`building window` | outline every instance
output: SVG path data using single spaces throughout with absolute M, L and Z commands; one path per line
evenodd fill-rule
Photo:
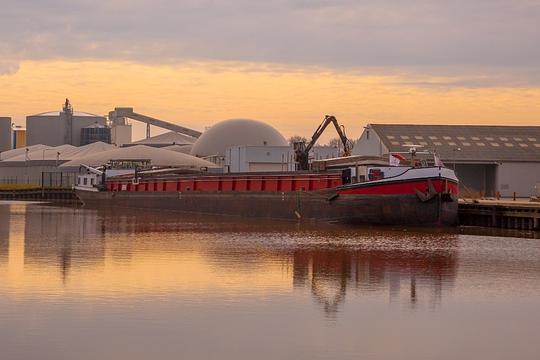
M 482 147 L 486 145 L 482 142 L 477 142 L 476 145 L 480 147 Z
M 429 139 L 433 140 L 437 140 L 438 139 L 437 136 L 429 136 Z
M 369 130 L 366 130 L 366 139 L 369 140 L 370 134 Z
M 410 138 L 408 137 L 410 136 L 405 136 L 403 135 L 399 137 L 402 137 L 400 138 L 405 140 Z
M 441 146 L 443 144 L 440 142 L 433 142 L 433 144 L 437 146 Z
M 538 140 L 536 138 L 531 137 L 527 138 L 527 139 L 532 142 L 536 142 Z
M 523 141 L 523 139 L 518 137 L 514 137 L 514 140 L 519 142 L 522 141 Z
M 83 184 L 86 185 L 87 185 L 87 178 L 85 177 L 83 181 Z
M 524 143 L 520 143 L 519 146 L 524 148 L 528 147 L 528 145 Z
M 425 138 L 422 136 L 415 136 L 415 139 L 422 140 Z
M 492 137 L 485 137 L 485 140 L 490 141 L 494 141 L 494 138 Z
M 455 146 L 458 145 L 454 142 L 448 142 L 448 145 L 451 146 Z
M 471 136 L 471 139 L 477 141 L 481 139 L 478 137 L 473 136 L 472 138 Z
M 462 136 L 458 136 L 457 139 L 461 141 L 466 140 L 466 138 Z
M 505 146 L 508 147 L 512 147 L 515 146 L 511 143 L 505 143 Z
M 502 141 L 508 141 L 508 138 L 504 137 L 500 137 L 498 138 Z
M 446 140 L 450 140 L 453 139 L 449 136 L 443 136 L 443 139 Z
M 491 142 L 490 144 L 494 147 L 499 147 L 499 144 L 495 142 Z
M 462 142 L 463 146 L 471 146 L 471 143 L 467 142 L 463 142 L 463 144 Z
M 394 137 L 396 136 L 389 135 L 386 137 L 391 140 L 396 138 Z

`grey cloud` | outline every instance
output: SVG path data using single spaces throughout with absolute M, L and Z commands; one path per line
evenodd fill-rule
M 528 76 L 540 67 L 540 1 L 526 0 L 472 0 L 468 1 L 422 0 L 401 1 L 397 0 L 364 1 L 360 0 L 277 0 L 271 1 L 231 0 L 225 1 L 201 0 L 169 1 L 112 0 L 108 1 L 9 0 L 0 10 L 0 42 L 8 45 L 0 47 L 8 58 L 25 59 L 72 58 L 120 59 L 144 62 L 177 62 L 202 59 L 275 63 L 336 68 L 378 67 L 389 71 L 395 68 L 424 68 L 487 69 L 489 73 L 499 70 L 523 77 L 520 81 L 537 78 Z
M 17 61 L 1 60 L 0 61 L 0 76 L 3 75 L 10 75 L 16 73 L 19 69 L 19 65 Z

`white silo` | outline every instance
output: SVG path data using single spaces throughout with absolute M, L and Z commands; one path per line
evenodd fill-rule
M 83 128 L 90 126 L 96 123 L 102 125 L 106 126 L 106 121 L 105 117 L 85 112 L 74 111 L 68 99 L 66 99 L 62 111 L 55 111 L 42 113 L 30 116 L 27 116 L 27 145 L 43 144 L 51 146 L 58 146 L 64 144 L 70 144 L 76 146 L 81 146 L 81 132 Z
M 0 117 L 0 152 L 6 151 L 12 149 L 12 119 L 9 117 Z

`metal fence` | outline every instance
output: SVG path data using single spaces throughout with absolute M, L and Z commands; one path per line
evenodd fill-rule
M 67 188 L 71 187 L 76 184 L 77 175 L 76 173 L 56 172 L 42 172 L 41 186 L 44 187 Z
M 77 173 L 65 172 L 42 172 L 40 177 L 32 177 L 23 175 L 21 176 L 6 176 L 0 177 L 0 184 L 13 184 L 34 185 L 42 187 L 65 188 L 71 188 L 76 182 L 77 177 Z

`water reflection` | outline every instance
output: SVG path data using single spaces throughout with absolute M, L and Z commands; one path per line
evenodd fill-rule
M 70 359 L 123 358 L 252 359 L 298 358 L 303 359 L 408 359 L 505 358 L 536 359 L 540 350 L 536 338 L 540 328 L 538 297 L 540 293 L 540 242 L 534 239 L 397 229 L 366 228 L 250 221 L 144 211 L 115 212 L 53 207 L 20 203 L 0 203 L 0 358 L 6 359 L 63 358 Z
M 405 284 L 405 297 L 413 308 L 418 302 L 419 293 L 425 290 L 425 294 L 431 307 L 440 303 L 444 289 L 449 288 L 453 285 L 457 268 L 455 242 L 450 239 L 446 241 L 438 239 L 445 242 L 435 250 L 430 251 L 408 250 L 395 249 L 390 251 L 376 250 L 355 250 L 337 249 L 315 250 L 300 250 L 294 251 L 294 287 L 310 287 L 314 297 L 323 307 L 325 312 L 330 315 L 338 311 L 339 306 L 344 300 L 348 289 L 352 288 L 355 292 L 370 291 L 388 291 L 390 302 L 398 302 L 402 295 L 402 284 Z
M 316 226 L 267 222 L 240 222 L 229 219 L 143 211 L 124 213 L 12 203 L 0 205 L 1 231 L 0 236 L 0 266 L 6 266 L 8 275 L 3 281 L 13 294 L 24 295 L 57 296 L 62 293 L 98 297 L 126 297 L 150 294 L 154 296 L 173 293 L 180 296 L 195 293 L 208 297 L 226 297 L 257 296 L 266 293 L 278 294 L 293 291 L 307 291 L 327 316 L 333 317 L 344 303 L 348 292 L 366 296 L 372 293 L 387 294 L 389 303 L 406 303 L 413 308 L 419 304 L 434 307 L 440 303 L 445 290 L 453 286 L 457 270 L 457 235 L 447 234 L 410 233 L 320 225 Z

